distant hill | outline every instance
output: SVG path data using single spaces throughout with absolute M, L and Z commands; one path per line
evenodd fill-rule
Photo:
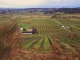
M 20 9 L 16 8 L 0 8 L 0 14 L 26 14 L 24 13 L 28 14 L 27 13 L 39 12 L 43 12 L 45 14 L 49 14 L 47 13 L 53 14 L 54 12 L 58 12 L 71 13 L 80 13 L 80 8 L 18 8 Z

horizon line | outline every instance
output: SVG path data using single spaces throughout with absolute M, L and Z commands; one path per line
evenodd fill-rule
M 36 8 L 34 9 L 39 8 L 80 8 L 80 7 L 23 7 L 19 8 L 21 7 L 16 8 L 15 6 L 15 8 L 9 7 L 0 7 L 0 9 L 27 9 Z

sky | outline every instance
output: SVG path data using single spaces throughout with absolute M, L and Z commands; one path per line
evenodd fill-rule
M 0 0 L 0 8 L 74 8 L 72 7 L 76 8 L 74 7 L 80 7 L 80 0 Z

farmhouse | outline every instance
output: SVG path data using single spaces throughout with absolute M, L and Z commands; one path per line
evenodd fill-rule
M 20 28 L 22 34 L 37 34 L 37 29 L 35 28 L 30 29 L 26 29 Z

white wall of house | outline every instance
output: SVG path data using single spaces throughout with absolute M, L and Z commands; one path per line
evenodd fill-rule
M 32 32 L 34 30 L 32 29 L 27 29 L 28 32 Z
M 24 34 L 33 34 L 31 33 L 21 33 Z

